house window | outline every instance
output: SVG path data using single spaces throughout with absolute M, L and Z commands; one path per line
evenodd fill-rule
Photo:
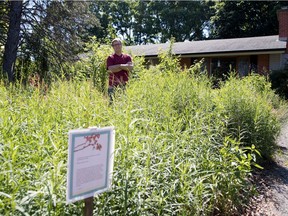
M 251 55 L 250 58 L 250 72 L 254 72 L 256 73 L 259 71 L 257 70 L 258 64 L 258 56 L 256 55 Z
M 211 63 L 211 75 L 217 79 L 226 80 L 230 72 L 231 71 L 235 71 L 236 69 L 236 58 L 222 57 L 220 58 L 212 58 Z
M 249 71 L 249 66 L 250 68 L 249 62 L 249 58 L 248 56 L 244 56 L 242 57 L 238 57 L 237 66 L 237 71 L 240 77 L 243 77 L 248 75 Z

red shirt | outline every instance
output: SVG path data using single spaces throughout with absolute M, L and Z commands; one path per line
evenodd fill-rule
M 109 75 L 109 86 L 117 86 L 120 84 L 126 84 L 129 76 L 128 71 L 122 70 L 118 72 L 111 72 Z M 119 64 L 125 64 L 132 61 L 131 57 L 127 54 L 121 54 L 120 56 L 114 53 L 114 54 L 109 56 L 107 59 L 107 70 L 109 66 L 111 66 Z

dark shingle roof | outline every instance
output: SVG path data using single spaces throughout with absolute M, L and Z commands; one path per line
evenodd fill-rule
M 267 51 L 284 51 L 286 48 L 286 42 L 280 41 L 278 39 L 278 35 L 271 36 L 252 37 L 242 38 L 224 39 L 208 40 L 200 41 L 178 42 L 174 43 L 171 51 L 175 54 L 189 55 L 202 54 L 224 53 L 235 52 L 244 52 Z M 166 51 L 169 47 L 169 42 L 164 44 L 155 44 L 145 45 L 127 46 L 125 50 L 139 56 L 157 56 L 161 50 Z

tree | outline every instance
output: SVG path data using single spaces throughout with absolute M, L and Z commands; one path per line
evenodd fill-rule
M 275 1 L 219 1 L 221 2 L 216 2 L 213 8 L 215 10 L 214 14 L 210 19 L 211 26 L 210 33 L 210 38 L 227 38 L 244 37 L 261 36 L 278 34 L 278 24 L 276 11 L 286 4 L 287 6 L 287 2 Z
M 211 2 L 201 1 L 192 2 L 182 1 L 140 1 L 142 0 L 130 1 L 114 1 L 110 2 L 94 1 L 93 4 L 93 11 L 100 21 L 101 25 L 100 32 L 98 31 L 97 37 L 104 37 L 110 34 L 106 29 L 113 28 L 118 35 L 125 39 L 127 45 L 141 44 L 161 42 L 165 42 L 171 38 L 174 37 L 176 41 L 193 40 L 197 40 L 205 38 L 203 31 L 205 24 L 209 19 L 210 15 L 210 8 Z
M 100 41 L 104 43 L 108 41 L 110 41 L 116 37 L 116 31 L 112 26 L 112 18 L 111 13 L 113 13 L 109 2 L 101 1 L 95 1 L 91 3 L 90 8 L 91 12 L 96 16 L 99 21 L 99 25 L 94 25 L 90 28 L 88 30 L 90 35 L 96 36 L 96 38 Z
M 14 81 L 17 74 L 15 74 L 16 56 L 20 61 L 31 62 L 31 58 L 37 67 L 36 72 L 43 76 L 47 75 L 50 66 L 56 67 L 58 71 L 62 68 L 63 64 L 68 61 L 74 59 L 77 53 L 83 51 L 83 42 L 88 41 L 88 29 L 98 24 L 98 20 L 94 15 L 90 13 L 90 2 L 58 1 L 47 0 L 43 1 L 37 0 L 31 0 L 24 3 L 21 1 L 10 1 L 7 3 L 9 6 L 9 21 L 7 37 L 3 34 L 0 34 L 2 40 L 5 45 L 5 49 L 3 61 L 3 71 L 8 73 L 9 81 Z M 1 16 L 0 25 L 7 26 L 3 16 Z M 1 3 L 0 11 L 4 7 Z
M 26 30 L 24 36 L 25 34 L 26 49 L 31 56 L 36 60 L 41 77 L 48 77 L 49 65 L 58 68 L 58 70 L 62 68 L 63 64 L 68 61 L 75 60 L 76 54 L 83 51 L 83 46 L 89 37 L 88 29 L 99 24 L 98 20 L 94 15 L 90 13 L 90 2 L 59 1 L 38 1 L 34 0 L 32 7 L 26 8 L 25 17 L 26 28 L 33 30 L 31 31 Z
M 116 35 L 120 35 L 125 38 L 126 44 L 133 44 L 132 25 L 134 17 L 133 4 L 137 3 L 133 1 L 94 1 L 91 7 L 92 11 L 100 21 L 100 26 L 96 26 L 90 29 L 90 33 L 96 36 L 100 40 L 104 42 L 111 41 Z
M 159 11 L 161 10 L 161 6 L 159 3 L 152 1 L 140 1 L 135 10 L 136 11 L 134 20 L 133 25 L 134 39 L 135 43 L 140 44 L 155 43 L 159 41 L 160 40 L 160 36 L 159 32 L 160 28 L 160 22 Z
M 182 1 L 140 1 L 136 7 L 133 25 L 134 40 L 140 44 L 149 42 L 151 43 L 160 42 L 165 43 L 173 37 L 176 42 L 187 40 L 197 40 L 204 39 L 203 30 L 205 26 L 205 22 L 209 21 L 210 11 L 209 2 L 201 1 L 194 2 Z
M 14 69 L 15 61 L 17 56 L 17 52 L 19 44 L 20 38 L 20 28 L 22 11 L 23 1 L 11 1 L 13 2 L 9 2 L 9 26 L 7 36 L 7 40 L 5 44 L 3 60 L 3 73 L 7 73 L 8 79 L 10 82 L 14 81 Z

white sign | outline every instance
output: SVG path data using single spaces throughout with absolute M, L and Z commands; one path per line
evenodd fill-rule
M 67 186 L 67 203 L 73 202 L 94 196 L 95 193 L 101 193 L 111 188 L 114 157 L 114 148 L 115 132 L 114 127 L 106 127 L 104 128 L 93 128 L 73 130 L 69 131 L 68 165 Z

